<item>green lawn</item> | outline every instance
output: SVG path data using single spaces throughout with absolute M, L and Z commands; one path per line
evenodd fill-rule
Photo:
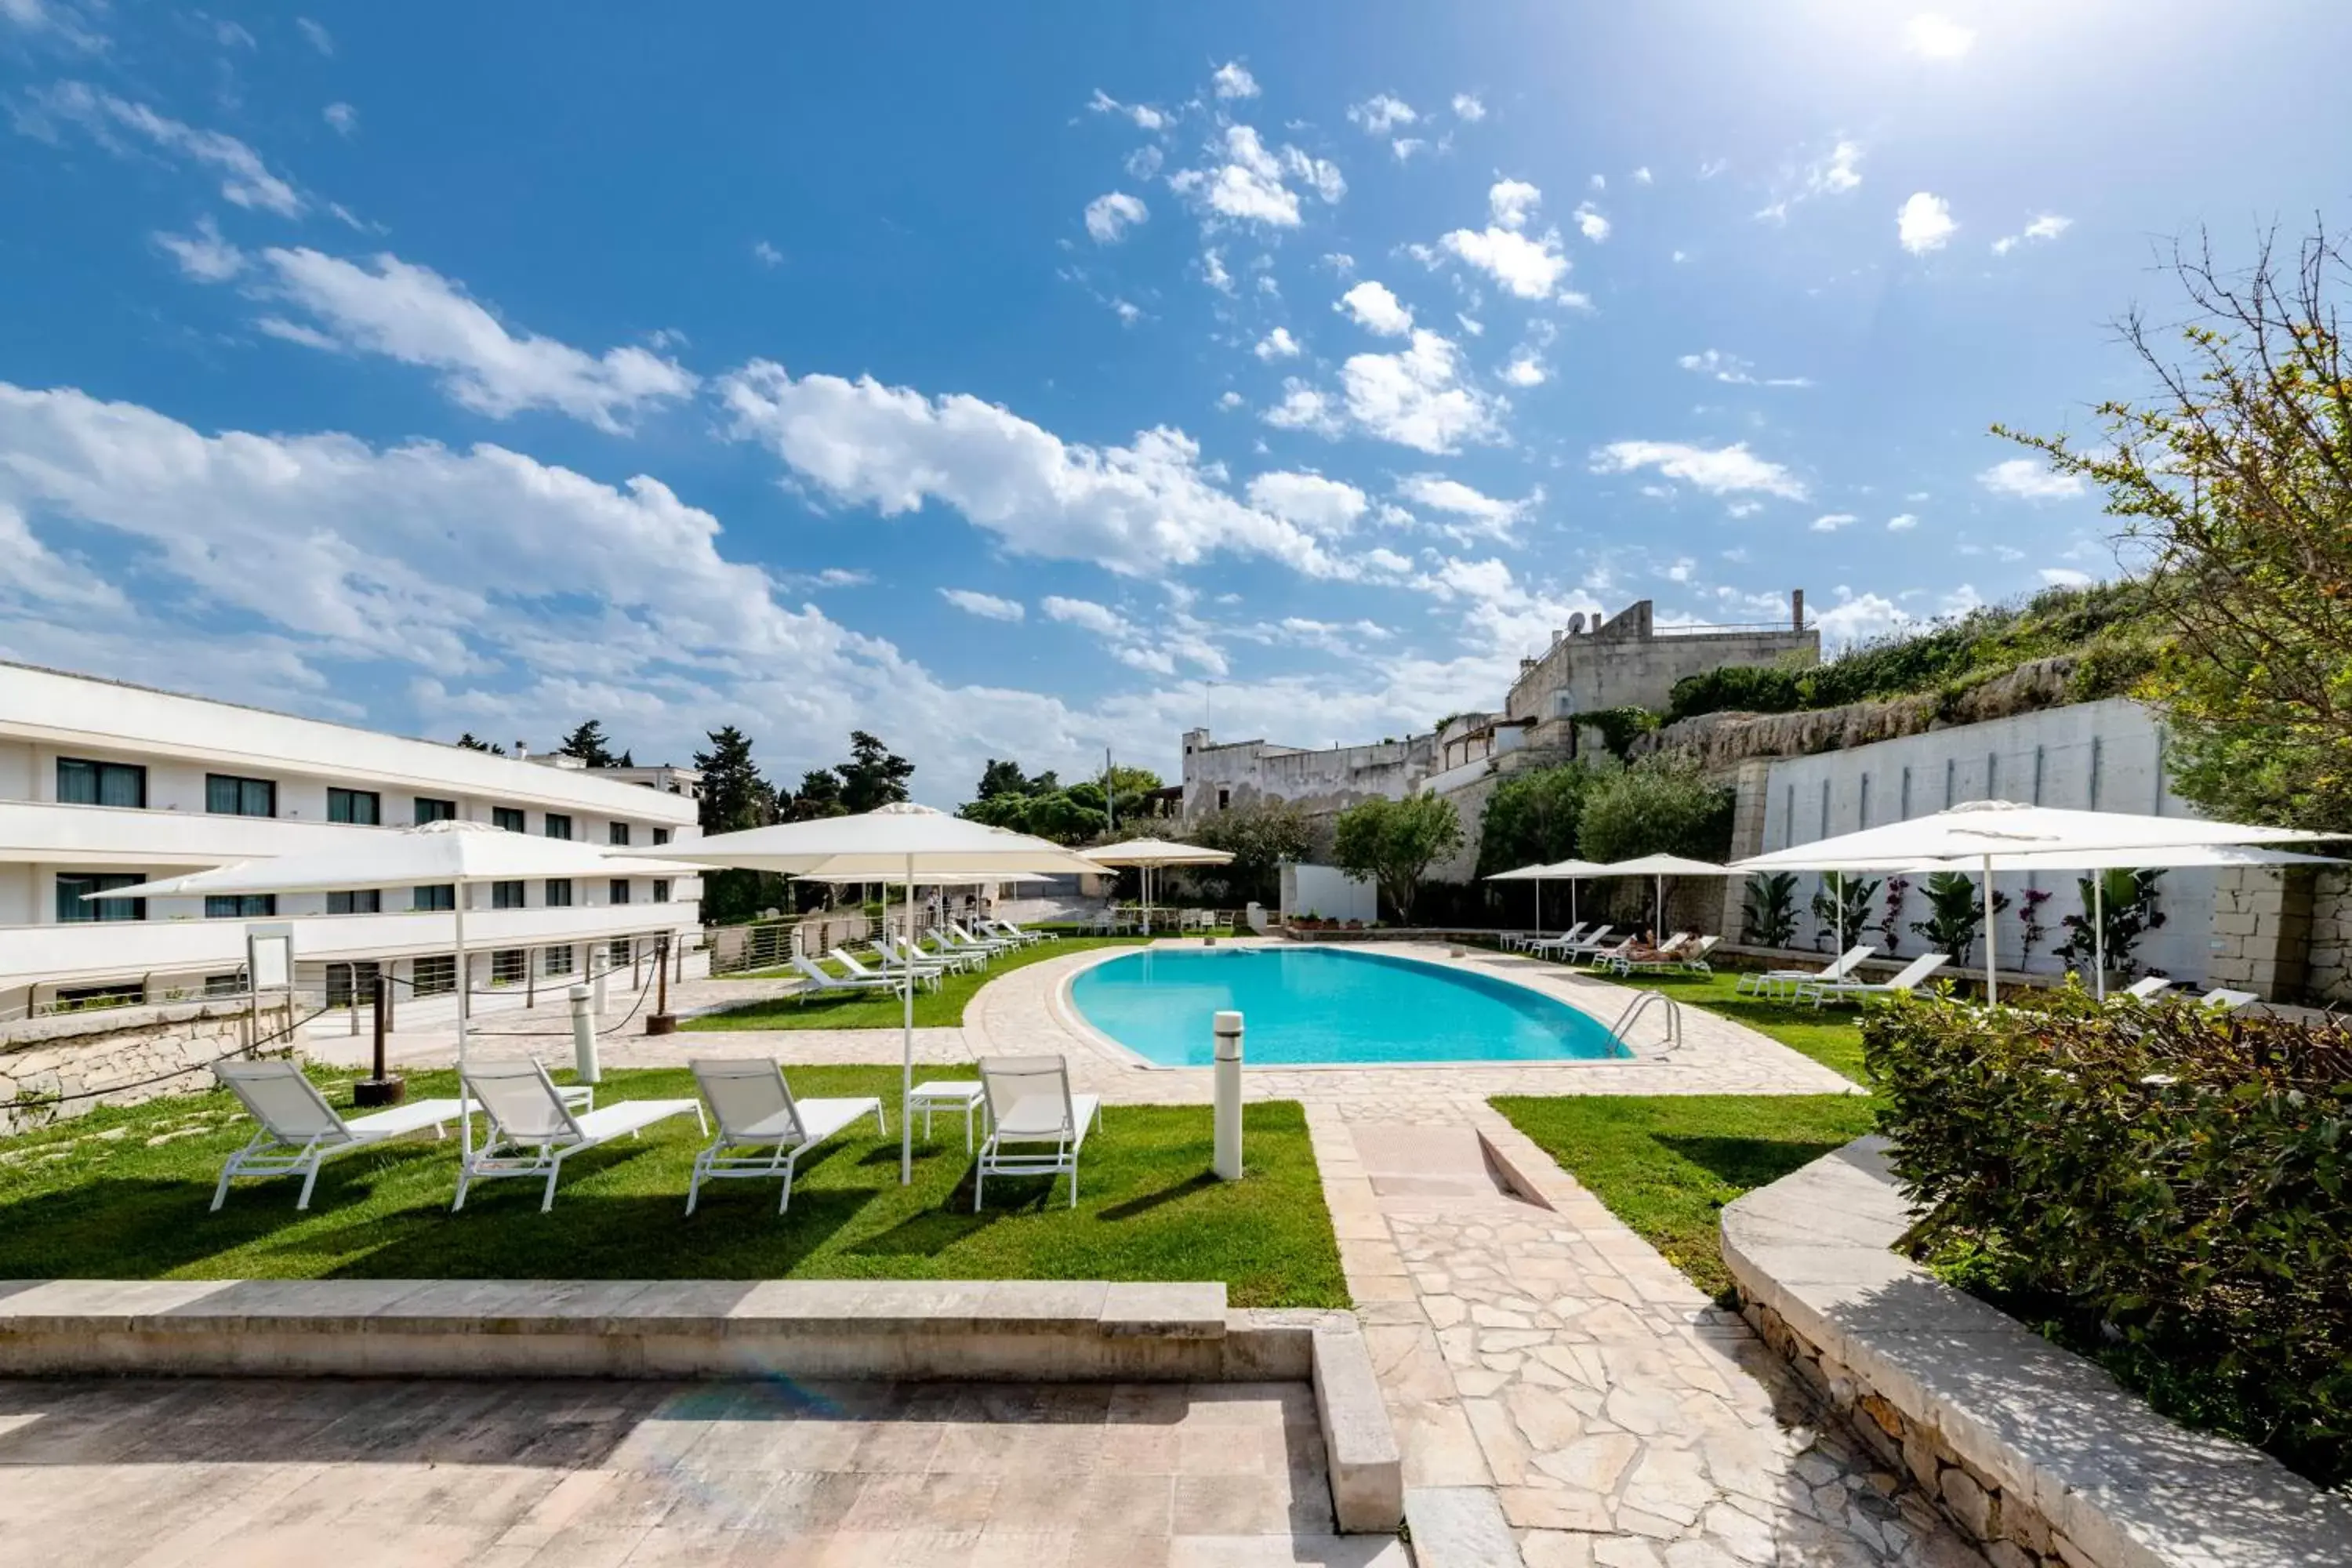
M 1720 1207 L 1742 1193 L 1778 1179 L 1873 1129 L 1873 1100 L 1857 1095 L 1791 1096 L 1497 1097 L 1494 1106 L 1699 1286 L 1718 1298 L 1732 1285 L 1718 1248 Z
M 1109 1107 L 1082 1152 L 1079 1206 L 1068 1208 L 1066 1180 L 992 1179 L 986 1210 L 975 1215 L 960 1115 L 918 1146 L 913 1185 L 899 1187 L 895 1068 L 793 1068 L 789 1076 L 801 1095 L 877 1094 L 892 1108 L 892 1136 L 844 1133 L 803 1162 L 788 1216 L 776 1215 L 780 1182 L 728 1181 L 707 1186 L 696 1215 L 682 1213 L 698 1131 L 686 1118 L 568 1162 L 552 1213 L 539 1213 L 541 1183 L 510 1179 L 480 1185 L 453 1215 L 457 1145 L 424 1138 L 329 1163 L 306 1215 L 295 1212 L 296 1180 L 241 1183 L 219 1215 L 205 1212 L 221 1164 L 252 1130 L 226 1091 L 103 1110 L 54 1128 L 0 1141 L 0 1278 L 774 1278 L 1224 1279 L 1235 1306 L 1345 1306 L 1349 1300 L 1300 1108 L 1287 1101 L 1250 1106 L 1247 1177 L 1230 1184 L 1211 1178 L 1212 1123 L 1208 1107 Z M 680 1068 L 611 1071 L 598 1102 L 694 1096 L 691 1074 Z M 454 1075 L 425 1072 L 410 1079 L 415 1098 L 453 1095 Z M 320 1078 L 331 1100 L 348 1110 L 348 1079 Z
M 1635 987 L 1665 992 L 1686 1005 L 1706 1008 L 1758 1030 L 1858 1083 L 1864 1080 L 1857 1007 L 1851 1005 L 1818 1008 L 1735 994 L 1738 973 L 1727 971 L 1714 975 L 1637 973 L 1630 978 L 1609 977 Z
M 837 1028 L 901 1028 L 904 1003 L 897 992 L 878 994 L 837 994 L 799 1000 L 790 996 L 751 1002 L 681 1020 L 680 1028 L 688 1030 Z M 916 1026 L 957 1026 L 964 1021 L 964 1007 L 982 985 L 1012 970 L 1049 958 L 1104 947 L 1139 944 L 1141 937 L 1070 938 L 1035 944 L 997 956 L 983 971 L 946 975 L 936 991 L 918 987 L 913 1006 Z M 791 978 L 793 970 L 766 970 L 744 978 Z

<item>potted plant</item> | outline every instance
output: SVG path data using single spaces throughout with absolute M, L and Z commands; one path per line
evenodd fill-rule
M 1742 906 L 1743 940 L 1751 944 L 1769 948 L 1787 948 L 1792 942 L 1796 925 L 1795 889 L 1799 879 L 1793 871 L 1751 875 L 1748 880 Z
M 1910 929 L 1923 937 L 1933 950 L 1948 953 L 1955 970 L 1965 970 L 1979 932 L 1983 909 L 1975 879 L 1959 871 L 1937 871 L 1927 878 L 1923 889 L 1931 910 L 1927 921 L 1911 922 Z M 2006 894 L 1994 892 L 1991 910 L 1996 919 L 2011 901 Z
M 2140 937 L 2166 924 L 2166 915 L 2156 908 L 2157 884 L 2162 874 L 2161 869 L 2113 868 L 2077 879 L 2082 912 L 2063 918 L 2061 923 L 2069 935 L 2056 952 L 2061 960 L 2087 972 L 2102 944 L 2095 940 L 2090 914 L 2095 901 L 2102 909 L 2106 985 L 2128 981 L 2137 969 L 2133 952 Z M 2099 879 L 2095 900 L 2093 877 Z

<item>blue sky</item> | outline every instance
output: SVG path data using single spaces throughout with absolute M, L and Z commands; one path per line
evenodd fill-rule
M 464 730 L 541 745 L 591 713 L 640 756 L 682 758 L 713 725 L 741 722 L 779 774 L 837 759 L 854 724 L 916 759 L 919 796 L 952 805 L 992 754 L 1075 771 L 1104 748 L 1172 775 L 1181 729 L 1310 745 L 1399 734 L 1499 698 L 1517 663 L 1570 616 L 1653 597 L 1665 620 L 1769 620 L 1801 585 L 1833 641 L 2115 570 L 2108 519 L 1985 426 L 2089 430 L 2089 405 L 2140 385 L 2108 324 L 2135 301 L 2171 308 L 2154 249 L 2202 223 L 2240 257 L 2260 227 L 2344 204 L 2348 135 L 2307 106 L 2333 100 L 2352 13 L 2315 4 L 1815 5 L 734 7 L 214 7 L 0 0 L 0 655 L 446 738 Z

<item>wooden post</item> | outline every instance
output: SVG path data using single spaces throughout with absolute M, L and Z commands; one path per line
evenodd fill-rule
M 677 1020 L 668 1011 L 668 947 L 672 939 L 671 933 L 664 933 L 660 940 L 662 947 L 657 958 L 658 976 L 658 989 L 656 1011 L 648 1016 L 646 1031 L 649 1036 L 671 1034 L 677 1030 Z

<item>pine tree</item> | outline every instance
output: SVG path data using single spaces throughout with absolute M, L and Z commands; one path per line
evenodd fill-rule
M 623 764 L 610 749 L 609 740 L 600 721 L 592 718 L 582 722 L 559 744 L 558 752 L 576 758 L 591 768 L 608 768 Z
M 840 805 L 848 813 L 858 814 L 908 798 L 907 783 L 915 770 L 912 763 L 890 752 L 879 738 L 864 731 L 852 731 L 852 758 L 833 770 L 841 777 Z
M 455 743 L 457 748 L 476 752 L 501 755 L 506 755 L 506 749 L 503 744 L 482 742 L 469 731 L 463 733 Z
M 739 727 L 731 724 L 707 734 L 712 749 L 694 753 L 693 763 L 702 775 L 699 812 L 700 826 L 707 835 L 766 826 L 777 819 L 775 789 L 761 775 L 752 755 L 752 742 Z

